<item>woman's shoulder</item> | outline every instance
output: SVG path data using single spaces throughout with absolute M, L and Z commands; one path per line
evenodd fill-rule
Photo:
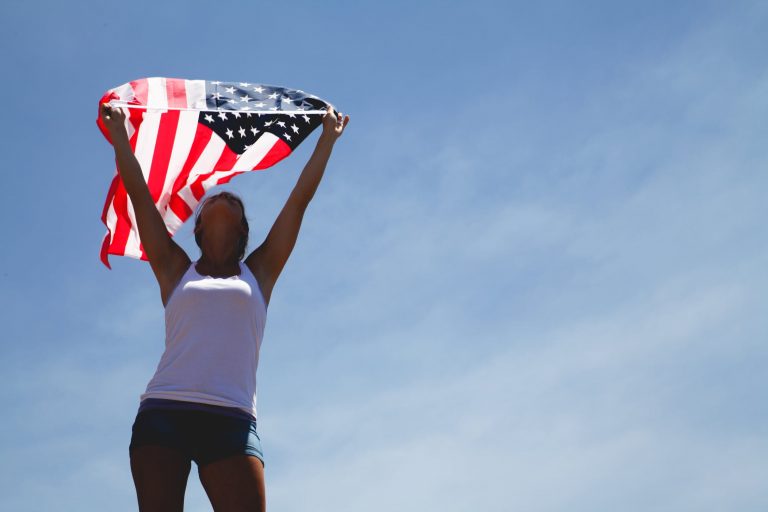
M 177 256 L 172 263 L 170 263 L 164 274 L 163 278 L 157 276 L 161 291 L 161 297 L 164 307 L 166 307 L 171 297 L 183 278 L 191 268 L 193 268 L 194 262 L 183 252 L 183 257 Z
M 258 285 L 266 306 L 268 306 L 272 289 L 274 283 L 269 283 L 268 277 L 264 275 L 263 266 L 260 265 L 257 257 L 252 254 L 250 257 L 243 261 L 244 268 L 247 268 L 254 277 Z

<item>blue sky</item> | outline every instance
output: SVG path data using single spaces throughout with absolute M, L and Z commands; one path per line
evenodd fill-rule
M 763 511 L 768 509 L 767 306 L 768 130 L 768 10 L 762 2 L 293 2 L 136 2 L 130 4 L 5 2 L 0 7 L 0 39 L 6 63 L 0 87 L 4 96 L 2 226 L 0 305 L 3 313 L 0 402 L 5 412 L 0 429 L 0 510 L 137 510 L 128 461 L 130 430 L 141 395 L 163 350 L 163 312 L 158 288 L 147 263 L 113 256 L 110 272 L 97 259 L 104 228 L 99 217 L 114 168 L 111 149 L 96 129 L 97 102 L 105 90 L 138 77 L 162 76 L 275 84 L 306 90 L 332 102 L 352 118 L 304 220 L 299 240 L 272 296 L 259 369 L 259 429 L 266 457 L 267 500 L 270 510 L 405 511 Z M 245 199 L 254 248 L 265 236 L 317 140 L 314 133 L 292 156 L 269 170 L 238 176 L 227 186 Z M 194 470 L 187 485 L 187 511 L 211 510 Z M 175 237 L 193 258 L 199 255 L 187 225 Z

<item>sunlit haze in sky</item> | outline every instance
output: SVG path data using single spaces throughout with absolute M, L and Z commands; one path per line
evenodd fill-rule
M 135 2 L 125 3 L 4 1 L 0 7 L 3 80 L 0 296 L 2 315 L 0 466 L 1 511 L 136 511 L 137 505 L 128 456 L 131 427 L 143 392 L 164 349 L 164 320 L 159 288 L 147 262 L 113 255 L 111 271 L 99 262 L 102 208 L 115 167 L 112 149 L 96 129 L 97 101 L 106 90 L 137 78 L 156 76 L 272 84 L 300 89 L 327 99 L 351 118 L 304 218 L 297 244 L 272 294 L 258 373 L 258 428 L 266 458 L 267 508 L 274 511 L 401 512 L 679 512 L 768 510 L 768 322 L 766 294 L 768 287 L 768 6 L 763 2 L 476 1 L 470 2 Z M 272 168 L 239 176 L 223 187 L 242 196 L 251 228 L 250 251 L 263 241 L 317 142 L 318 129 L 293 154 Z M 186 494 L 186 511 L 212 510 L 193 465 Z M 174 237 L 194 260 L 200 255 L 187 222 Z

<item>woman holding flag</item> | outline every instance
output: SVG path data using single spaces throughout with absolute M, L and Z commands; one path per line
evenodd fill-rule
M 141 168 L 130 146 L 125 126 L 125 113 L 104 103 L 99 114 L 111 137 L 121 179 L 132 203 L 142 245 L 158 283 L 166 318 L 166 349 L 142 399 L 133 427 L 129 453 L 140 511 L 183 511 L 184 494 L 192 460 L 197 464 L 199 477 L 215 511 L 265 510 L 264 461 L 256 428 L 255 405 L 255 375 L 269 300 L 276 281 L 294 247 L 305 211 L 318 186 L 334 145 L 350 120 L 330 107 L 323 118 L 323 128 L 316 147 L 264 242 L 245 257 L 249 229 L 241 199 L 226 191 L 207 198 L 196 211 L 194 234 L 202 255 L 194 262 L 171 237 L 151 196 Z

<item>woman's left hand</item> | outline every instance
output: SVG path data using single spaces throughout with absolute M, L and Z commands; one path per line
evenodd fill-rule
M 332 105 L 329 105 L 326 113 L 323 119 L 323 135 L 331 137 L 334 141 L 340 137 L 350 118 L 348 114 L 345 118 L 341 112 L 336 112 Z

